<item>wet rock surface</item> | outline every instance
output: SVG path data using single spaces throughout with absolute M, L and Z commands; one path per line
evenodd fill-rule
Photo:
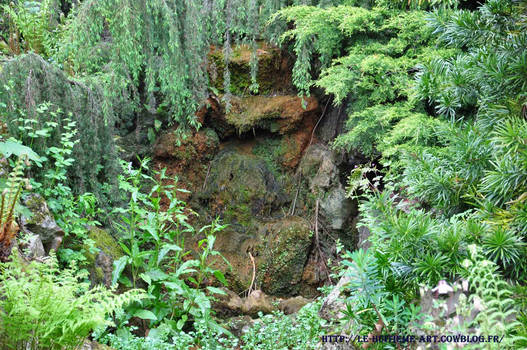
M 341 165 L 343 158 L 319 142 L 315 127 L 321 116 L 321 107 L 315 97 L 302 99 L 296 96 L 286 69 L 288 64 L 279 51 L 269 47 L 260 47 L 257 53 L 260 91 L 250 94 L 250 52 L 243 47 L 236 47 L 231 58 L 231 84 L 230 108 L 227 108 L 223 83 L 223 57 L 220 49 L 212 48 L 209 56 L 211 80 L 215 88 L 197 114 L 204 127 L 179 144 L 171 130 L 163 131 L 153 146 L 156 169 L 167 168 L 166 176 L 180 179 L 181 184 L 193 194 L 181 196 L 199 216 L 193 223 L 197 227 L 205 225 L 218 216 L 228 226 L 216 235 L 215 248 L 228 260 L 232 268 L 219 259 L 213 264 L 224 272 L 231 290 L 240 295 L 250 289 L 256 289 L 270 295 L 283 297 L 301 295 L 305 297 L 315 297 L 329 274 L 323 271 L 323 263 L 332 253 L 334 244 L 327 233 L 340 238 L 346 245 L 356 242 L 355 220 L 356 204 L 346 198 Z M 196 247 L 203 235 L 189 236 L 185 238 L 188 248 Z M 315 221 L 319 229 L 319 239 L 315 243 L 314 232 Z
M 266 95 L 274 93 L 282 93 L 291 91 L 291 63 L 287 60 L 286 56 L 282 51 L 263 42 L 257 42 L 256 56 L 258 67 L 257 82 L 259 86 L 258 93 Z M 244 95 L 250 93 L 251 79 L 251 57 L 254 51 L 250 47 L 243 45 L 233 47 L 230 57 L 229 68 L 230 78 L 230 92 L 235 95 Z M 213 46 L 209 54 L 209 74 L 212 84 L 219 92 L 224 93 L 224 75 L 225 61 L 222 48 Z
M 224 212 L 231 209 L 241 211 L 241 213 L 236 213 L 239 218 L 244 215 L 253 216 L 264 216 L 285 202 L 284 194 L 281 187 L 263 159 L 258 157 L 237 152 L 231 148 L 223 151 L 215 157 L 211 165 L 211 171 L 200 197 L 205 200 L 212 200 L 224 205 L 217 210 Z M 233 204 L 237 207 L 232 208 Z
M 284 96 L 253 96 L 241 98 L 237 97 L 233 97 L 231 101 L 231 108 L 226 114 L 226 121 L 236 129 L 239 134 L 254 129 L 260 129 L 283 135 L 297 128 L 303 119 L 309 115 L 317 112 L 319 107 L 316 99 L 312 97 L 308 98 L 303 101 L 300 97 L 293 95 L 288 95 Z

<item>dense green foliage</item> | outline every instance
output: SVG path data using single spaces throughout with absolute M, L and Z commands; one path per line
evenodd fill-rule
M 114 143 L 114 131 L 112 125 L 113 115 L 106 110 L 102 91 L 90 88 L 83 84 L 69 80 L 62 71 L 50 65 L 37 55 L 31 53 L 11 59 L 3 65 L 0 74 L 0 113 L 10 135 L 33 149 L 38 155 L 49 160 L 34 179 L 52 188 L 54 183 L 44 174 L 52 168 L 59 155 L 48 153 L 58 149 L 69 148 L 68 154 L 61 154 L 65 159 L 64 167 L 67 171 L 62 182 L 76 194 L 87 192 L 94 193 L 103 205 L 107 205 L 110 197 L 115 195 L 118 164 Z M 67 141 L 63 138 L 68 134 Z
M 0 265 L 0 343 L 3 349 L 72 349 L 82 344 L 92 331 L 103 326 L 112 325 L 105 317 L 130 302 L 139 300 L 145 296 L 142 291 L 134 290 L 117 295 L 101 286 L 89 289 L 89 283 L 82 282 L 86 275 L 78 272 L 76 266 L 60 271 L 56 257 L 52 255 L 49 261 L 44 263 L 34 262 L 28 265 L 18 255 L 13 255 L 11 261 Z
M 398 160 L 403 151 L 418 148 L 422 145 L 438 142 L 432 130 L 441 123 L 425 114 L 424 105 L 412 97 L 411 88 L 416 65 L 426 59 L 433 51 L 446 55 L 451 51 L 432 49 L 433 38 L 432 29 L 427 26 L 426 13 L 418 10 L 407 11 L 382 7 L 367 8 L 347 5 L 322 9 L 315 7 L 294 7 L 282 10 L 275 15 L 275 21 L 283 20 L 294 23 L 294 28 L 282 34 L 282 41 L 294 40 L 294 50 L 298 57 L 293 70 L 293 80 L 300 92 L 308 94 L 311 87 L 321 88 L 328 94 L 332 95 L 335 104 L 345 103 L 350 116 L 347 125 L 348 132 L 339 136 L 333 145 L 338 149 L 357 150 L 370 158 L 383 154 L 383 165 L 399 168 L 399 163 L 391 160 Z M 313 63 L 312 57 L 317 57 L 319 63 Z
M 136 316 L 150 321 L 152 325 L 168 324 L 175 330 L 183 330 L 187 321 L 200 320 L 205 328 L 218 333 L 227 332 L 213 320 L 210 308 L 212 294 L 226 294 L 218 288 L 204 285 L 204 280 L 217 278 L 222 284 L 226 285 L 225 278 L 221 271 L 211 268 L 215 261 L 209 257 L 221 256 L 214 248 L 215 235 L 224 228 L 216 221 L 200 230 L 208 235 L 198 244 L 202 255 L 197 259 L 182 259 L 191 253 L 185 249 L 183 234 L 194 233 L 193 228 L 188 222 L 188 218 L 185 214 L 185 203 L 176 198 L 177 189 L 172 185 L 165 185 L 161 182 L 166 181 L 165 170 L 153 177 L 146 174 L 148 160 L 144 160 L 137 171 L 125 164 L 125 172 L 120 181 L 120 188 L 130 195 L 128 207 L 116 209 L 122 214 L 117 229 L 121 238 L 120 244 L 126 255 L 114 262 L 113 285 L 119 280 L 127 286 L 135 287 L 140 283 L 146 283 L 149 299 L 127 310 L 129 316 Z M 169 199 L 168 208 L 163 210 L 161 204 L 162 197 Z M 131 271 L 131 279 L 121 274 L 128 265 Z M 143 190 L 143 186 L 152 188 L 148 191 Z
M 525 231 L 526 167 L 525 151 L 527 66 L 525 6 L 523 2 L 495 0 L 487 2 L 475 11 L 458 10 L 446 3 L 431 13 L 418 10 L 404 11 L 383 6 L 369 8 L 344 6 L 321 9 L 314 7 L 295 7 L 279 11 L 275 19 L 294 23 L 294 27 L 283 35 L 283 40 L 292 39 L 297 58 L 293 80 L 301 92 L 308 93 L 310 88 L 318 87 L 334 97 L 336 103 L 345 102 L 349 115 L 348 132 L 335 139 L 334 147 L 376 158 L 384 167 L 383 192 L 379 192 L 379 177 L 372 181 L 370 174 L 380 174 L 369 165 L 355 170 L 350 178 L 349 195 L 371 192 L 361 206 L 362 224 L 370 229 L 372 248 L 371 273 L 364 269 L 367 284 L 352 287 L 361 291 L 369 286 L 412 301 L 419 284 L 435 285 L 440 280 L 454 280 L 466 274 L 465 259 L 476 259 L 467 246 L 475 243 L 481 250 L 475 264 L 496 264 L 483 280 L 493 277 L 500 289 L 505 289 L 504 277 L 524 283 L 527 278 L 525 260 L 527 255 Z M 509 293 L 490 294 L 491 285 L 483 285 L 470 278 L 476 293 L 486 293 L 487 302 L 494 304 L 505 300 L 498 309 L 489 309 L 474 321 L 481 333 L 498 328 L 510 338 L 507 346 L 513 348 L 518 344 L 513 335 L 526 335 L 519 323 L 510 323 L 504 329 L 504 317 L 517 315 Z M 370 320 L 365 315 L 361 321 L 373 330 L 377 317 L 370 311 Z M 377 308 L 382 315 L 385 301 Z M 370 300 L 358 305 L 376 305 Z M 358 265 L 360 256 L 351 256 Z M 375 287 L 379 277 L 383 285 Z
M 48 261 L 26 264 L 14 253 L 10 262 L 0 264 L 0 345 L 9 348 L 75 348 L 89 335 L 117 349 L 316 349 L 322 334 L 345 332 L 358 335 L 459 333 L 504 336 L 502 344 L 487 343 L 488 348 L 517 349 L 527 344 L 527 100 L 527 5 L 525 0 L 490 0 L 474 9 L 475 4 L 452 1 L 373 1 L 157 0 L 67 1 L 45 0 L 38 2 L 0 1 L 0 157 L 1 164 L 0 253 L 9 250 L 18 230 L 14 222 L 22 209 L 18 200 L 32 190 L 44 197 L 69 243 Z M 346 307 L 337 325 L 322 320 L 318 313 L 324 300 L 305 305 L 293 318 L 278 312 L 262 316 L 235 338 L 211 308 L 228 283 L 217 265 L 230 265 L 213 246 L 228 224 L 215 219 L 198 229 L 194 214 L 178 196 L 177 179 L 169 178 L 166 171 L 149 169 L 149 160 L 118 161 L 116 137 L 147 131 L 150 144 L 159 130 L 168 125 L 177 124 L 176 145 L 187 130 L 201 127 L 195 112 L 209 94 L 208 57 L 211 46 L 223 47 L 224 67 L 229 67 L 233 44 L 245 44 L 252 48 L 250 93 L 257 93 L 257 39 L 280 43 L 295 59 L 291 80 L 300 95 L 320 94 L 347 112 L 346 130 L 331 143 L 334 150 L 368 161 L 352 170 L 348 180 L 347 196 L 360 202 L 358 227 L 369 230 L 369 248 L 343 252 L 338 243 L 334 277 L 350 280 L 343 287 Z M 91 287 L 75 264 L 86 269 L 99 251 L 88 232 L 103 223 L 111 230 L 121 254 L 113 260 L 112 286 L 132 290 L 118 295 L 100 286 Z M 419 291 L 462 280 L 468 282 L 468 297 L 461 293 L 456 312 L 467 317 L 455 323 L 445 314 L 446 322 L 436 322 L 421 308 Z M 231 72 L 224 68 L 223 103 L 229 108 Z M 185 238 L 199 236 L 195 247 L 186 246 Z

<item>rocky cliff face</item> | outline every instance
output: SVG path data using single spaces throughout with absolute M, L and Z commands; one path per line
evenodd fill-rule
M 328 279 L 328 269 L 325 263 L 332 253 L 336 237 L 349 246 L 356 244 L 356 231 L 355 227 L 356 205 L 346 198 L 343 180 L 343 157 L 334 153 L 326 144 L 331 137 L 313 131 L 323 112 L 315 96 L 303 99 L 293 94 L 288 72 L 289 64 L 277 49 L 266 47 L 258 52 L 261 89 L 259 95 L 249 95 L 247 89 L 242 89 L 250 79 L 249 55 L 240 47 L 231 67 L 231 77 L 235 77 L 229 109 L 223 99 L 221 78 L 216 81 L 218 95 L 211 94 L 199 114 L 204 127 L 178 145 L 172 130 L 165 131 L 157 140 L 153 149 L 156 167 L 168 169 L 167 173 L 177 178 L 192 194 L 184 198 L 199 215 L 198 224 L 203 224 L 218 216 L 229 226 L 218 234 L 215 247 L 229 260 L 232 270 L 225 264 L 221 268 L 225 271 L 230 283 L 229 288 L 238 293 L 259 289 L 268 294 L 278 296 L 302 295 L 310 298 L 317 294 L 317 289 Z M 212 50 L 211 62 L 218 78 L 222 76 L 221 51 Z M 191 246 L 203 237 L 187 237 L 187 241 Z M 339 120 L 338 112 L 332 111 L 331 119 Z

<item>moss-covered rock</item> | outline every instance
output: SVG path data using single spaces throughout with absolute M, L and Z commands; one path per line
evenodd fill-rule
M 312 234 L 309 223 L 301 217 L 289 217 L 269 223 L 263 227 L 261 237 L 265 244 L 259 247 L 255 247 L 258 256 L 257 277 L 263 291 L 271 295 L 285 295 L 298 294 L 302 277 L 303 270 L 308 257 L 312 240 Z
M 21 215 L 21 230 L 27 234 L 34 234 L 39 236 L 47 254 L 51 250 L 57 250 L 61 244 L 64 236 L 64 231 L 58 226 L 49 210 L 46 202 L 43 197 L 36 193 L 32 193 L 23 198 L 23 203 L 32 215 Z
M 228 215 L 230 219 L 234 219 L 234 223 L 244 223 L 256 216 L 268 215 L 272 210 L 277 208 L 286 201 L 281 187 L 263 159 L 252 155 L 226 149 L 218 154 L 212 161 L 210 174 L 205 185 L 205 190 L 200 194 L 200 198 L 209 202 L 216 214 Z
M 86 263 L 86 267 L 89 271 L 92 284 L 103 284 L 110 288 L 112 278 L 113 268 L 113 262 L 124 255 L 122 249 L 114 237 L 107 231 L 93 226 L 89 231 L 88 236 L 90 244 L 85 244 L 82 251 L 85 251 Z
M 304 118 L 312 114 L 317 112 L 319 107 L 316 98 L 310 97 L 304 100 L 295 95 L 284 95 L 282 96 L 272 96 L 268 97 L 264 96 L 234 97 L 231 98 L 231 108 L 226 114 L 225 118 L 228 123 L 236 128 L 239 133 L 250 131 L 252 129 L 261 129 L 282 135 L 297 129 Z
M 217 234 L 215 247 L 229 262 L 233 269 L 229 269 L 221 260 L 217 260 L 215 266 L 223 271 L 229 283 L 229 289 L 237 293 L 247 292 L 254 278 L 253 289 L 258 288 L 270 295 L 279 296 L 296 295 L 303 292 L 300 289 L 304 267 L 309 255 L 312 239 L 309 223 L 302 218 L 294 216 L 268 221 L 264 221 L 252 218 L 250 229 L 243 230 L 235 225 L 231 225 L 224 230 Z
M 256 51 L 256 56 L 258 63 L 258 70 L 256 79 L 259 86 L 258 93 L 265 94 L 290 91 L 292 87 L 291 82 L 291 71 L 287 60 L 279 49 L 271 47 L 264 43 L 260 42 Z M 247 46 L 243 45 L 233 46 L 229 64 L 230 80 L 230 92 L 235 95 L 246 95 L 250 93 L 249 88 L 251 84 L 251 57 L 254 51 Z M 224 93 L 224 79 L 225 61 L 222 49 L 221 47 L 212 47 L 209 56 L 209 75 L 212 85 L 220 92 Z

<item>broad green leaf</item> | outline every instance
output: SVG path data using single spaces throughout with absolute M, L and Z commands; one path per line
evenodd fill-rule
M 214 294 L 225 295 L 227 295 L 228 294 L 224 291 L 218 288 L 210 286 L 208 286 L 207 289 L 208 290 Z
M 20 157 L 25 155 L 31 160 L 37 162 L 35 163 L 40 163 L 41 159 L 39 155 L 30 148 L 19 143 L 9 140 L 0 142 L 0 154 L 3 154 L 7 158 L 13 155 Z
M 174 244 L 165 244 L 160 250 L 157 260 L 157 265 L 159 265 L 166 255 L 167 254 L 171 251 L 181 251 L 182 249 L 178 245 Z
M 137 310 L 134 314 L 135 317 L 138 317 L 142 319 L 149 320 L 157 320 L 157 319 L 156 315 L 152 312 L 148 310 L 140 309 L 142 310 Z
M 219 270 L 215 270 L 213 273 L 216 278 L 225 286 L 229 285 L 228 284 L 227 280 L 225 278 L 224 274 Z
M 112 277 L 112 285 L 115 285 L 121 274 L 124 269 L 129 261 L 129 257 L 125 256 L 124 256 L 113 262 L 114 268 L 114 269 Z
M 157 281 L 166 279 L 168 276 L 168 275 L 159 269 L 152 269 L 145 272 L 145 274 L 149 276 L 149 278 L 153 281 Z

